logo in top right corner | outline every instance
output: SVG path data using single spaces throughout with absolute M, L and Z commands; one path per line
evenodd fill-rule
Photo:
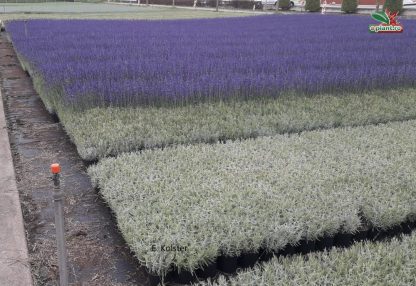
M 369 25 L 369 32 L 374 33 L 402 33 L 403 31 L 403 27 L 396 19 L 397 16 L 399 12 L 392 12 L 387 9 L 384 11 L 378 12 L 374 12 L 371 16 L 373 19 L 380 22 L 380 24 L 376 25 Z

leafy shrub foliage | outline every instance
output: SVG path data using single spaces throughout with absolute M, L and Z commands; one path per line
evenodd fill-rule
M 350 13 L 355 13 L 357 9 L 358 4 L 358 0 L 343 0 L 342 3 L 341 9 L 343 12 Z
M 290 8 L 290 0 L 279 0 L 278 3 L 278 8 L 282 9 L 283 10 L 289 10 Z
M 403 0 L 386 0 L 383 6 L 384 11 L 386 9 L 387 9 L 391 12 L 401 12 L 403 7 Z
M 259 4 L 259 1 L 245 0 L 231 0 L 231 5 L 233 8 L 240 9 L 253 9 L 253 6 L 256 6 L 256 8 L 260 8 L 261 2 Z
M 306 0 L 305 6 L 305 10 L 307 11 L 314 12 L 320 11 L 321 7 L 320 4 L 320 0 Z

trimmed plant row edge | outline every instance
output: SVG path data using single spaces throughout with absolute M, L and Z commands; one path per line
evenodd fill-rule
M 300 254 L 304 255 L 309 253 L 327 251 L 331 250 L 333 247 L 342 248 L 347 248 L 360 241 L 369 241 L 373 242 L 389 240 L 394 237 L 399 237 L 402 235 L 409 235 L 413 233 L 416 228 L 416 220 L 409 218 L 408 220 L 387 230 L 383 230 L 368 226 L 368 228 L 355 233 L 338 232 L 333 236 L 325 236 L 317 240 L 311 241 L 303 240 L 295 245 L 288 244 L 285 248 L 277 251 L 270 251 L 266 249 L 261 249 L 255 253 L 244 253 L 238 256 L 233 257 L 222 255 L 218 256 L 216 260 L 205 267 L 196 269 L 194 273 L 189 271 L 179 270 L 174 267 L 164 276 L 148 272 L 148 277 L 152 286 L 160 285 L 160 283 L 179 283 L 186 284 L 193 283 L 210 278 L 215 278 L 221 273 L 229 275 L 235 275 L 238 269 L 246 269 L 254 267 L 257 263 L 270 261 L 273 257 L 283 257 Z

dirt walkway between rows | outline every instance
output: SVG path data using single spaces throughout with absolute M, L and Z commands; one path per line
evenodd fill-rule
M 118 230 L 110 210 L 92 187 L 84 165 L 63 129 L 45 109 L 43 104 L 33 87 L 31 79 L 21 68 L 12 46 L 3 31 L 0 35 L 0 86 L 3 96 L 18 186 L 23 213 L 33 276 L 35 285 L 57 285 L 57 268 L 54 229 L 54 213 L 52 197 L 52 184 L 49 171 L 50 163 L 59 162 L 62 167 L 62 185 L 66 195 L 66 234 L 68 247 L 71 285 L 148 285 L 147 276 L 127 247 Z

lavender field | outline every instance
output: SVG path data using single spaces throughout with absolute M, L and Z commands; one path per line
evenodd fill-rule
M 370 233 L 376 229 L 387 232 L 404 224 L 415 222 L 416 164 L 415 134 L 416 126 L 416 20 L 399 19 L 405 28 L 403 34 L 379 35 L 368 33 L 368 27 L 373 21 L 370 17 L 308 14 L 206 19 L 157 21 L 39 20 L 9 22 L 6 27 L 23 66 L 32 77 L 34 85 L 48 110 L 58 116 L 82 158 L 94 162 L 88 169 L 92 182 L 115 214 L 120 231 L 139 261 L 151 272 L 163 277 L 172 271 L 187 271 L 193 273 L 223 258 L 258 253 L 262 250 L 278 252 L 327 237 L 334 239 L 341 234 L 347 237 L 359 232 Z M 172 253 L 152 249 L 174 244 L 188 247 L 188 252 Z
M 416 44 L 416 30 L 412 28 L 414 21 L 401 20 L 407 29 L 405 34 L 380 37 L 368 33 L 367 26 L 372 20 L 367 17 L 349 17 L 310 15 L 290 15 L 284 16 L 267 16 L 209 20 L 141 21 L 100 21 L 89 20 L 67 21 L 41 20 L 29 21 L 26 27 L 23 21 L 12 22 L 7 26 L 16 49 L 24 61 L 42 80 L 51 97 L 77 109 L 101 106 L 118 106 L 157 105 L 168 102 L 181 105 L 188 102 L 215 101 L 220 99 L 241 98 L 276 97 L 288 92 L 308 94 L 382 89 L 415 85 L 416 61 L 413 48 Z
M 412 48 L 416 40 L 413 20 L 403 20 L 407 33 L 382 37 L 368 33 L 366 26 L 373 20 L 356 16 L 347 17 L 314 15 L 274 15 L 253 17 L 160 21 L 40 20 L 8 22 L 7 28 L 22 64 L 32 76 L 34 84 L 47 109 L 57 114 L 84 160 L 94 160 L 131 151 L 173 145 L 247 138 L 343 126 L 358 126 L 398 120 L 416 119 L 415 73 L 416 61 Z

